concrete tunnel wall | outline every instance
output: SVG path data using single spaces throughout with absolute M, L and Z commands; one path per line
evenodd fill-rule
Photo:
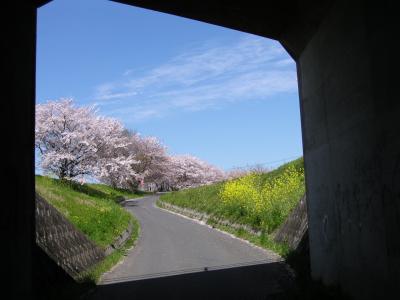
M 326 284 L 337 284 L 345 291 L 359 299 L 374 299 L 390 293 L 400 284 L 400 122 L 398 117 L 400 110 L 397 87 L 398 49 L 395 44 L 399 33 L 395 26 L 394 6 L 391 2 L 353 1 L 341 0 L 334 3 L 330 11 L 310 38 L 298 40 L 307 41 L 306 45 L 292 49 L 301 49 L 296 55 L 298 71 L 309 219 L 309 229 L 312 275 L 314 279 L 320 279 Z M 5 159 L 3 171 L 7 175 L 2 184 L 15 193 L 11 200 L 3 201 L 2 218 L 4 245 L 2 249 L 6 258 L 2 267 L 10 273 L 3 283 L 14 292 L 15 297 L 30 298 L 34 290 L 35 280 L 42 273 L 35 267 L 34 250 L 34 136 L 36 6 L 46 1 L 21 1 L 5 5 L 11 21 L 2 25 L 5 54 L 2 58 L 3 72 L 6 76 L 5 83 L 8 100 L 3 102 L 1 119 L 4 139 L 9 141 L 10 158 Z M 280 41 L 287 47 L 297 39 L 288 25 L 287 40 Z M 255 23 L 264 26 L 260 18 Z M 221 14 L 221 18 L 231 17 Z
M 328 285 L 338 285 L 345 291 L 357 299 L 377 299 L 394 292 L 400 281 L 400 129 L 396 66 L 397 57 L 390 33 L 395 28 L 390 25 L 389 9 L 385 4 L 372 6 L 363 1 L 338 1 L 327 16 L 298 59 L 299 88 L 301 101 L 302 129 L 308 203 L 310 250 L 312 277 Z
M 2 42 L 1 70 L 3 77 L 3 98 L 1 102 L 1 126 L 3 152 L 2 172 L 3 196 L 2 194 L 1 225 L 2 243 L 1 252 L 3 257 L 1 265 L 3 273 L 3 294 L 10 292 L 9 297 L 13 299 L 31 299 L 34 288 L 34 278 L 33 273 L 35 257 L 35 246 L 34 215 L 35 211 L 34 190 L 34 122 L 35 100 L 35 58 L 36 36 L 36 6 L 32 3 L 13 2 L 1 5 L 3 18 L 1 18 Z

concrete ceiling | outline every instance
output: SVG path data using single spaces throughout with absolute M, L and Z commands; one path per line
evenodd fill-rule
M 279 40 L 293 58 L 298 57 L 319 25 L 324 16 L 329 9 L 333 1 L 329 0 L 266 0 L 262 1 L 242 0 L 229 1 L 227 0 L 171 0 L 167 1 L 159 0 L 111 0 L 113 1 L 149 9 L 201 21 L 274 39 Z
M 318 27 L 325 14 L 329 9 L 333 0 L 266 0 L 262 1 L 246 0 L 201 0 L 112 0 L 112 1 L 144 8 L 188 18 L 245 32 L 262 36 L 280 41 L 285 48 L 294 59 L 298 57 Z M 51 1 L 49 0 L 33 0 L 37 7 L 39 7 Z

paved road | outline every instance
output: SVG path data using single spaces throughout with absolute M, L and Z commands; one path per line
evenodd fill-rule
M 266 263 L 279 261 L 279 257 L 272 253 L 252 246 L 247 243 L 192 220 L 177 215 L 163 210 L 154 205 L 159 196 L 150 196 L 135 200 L 129 201 L 126 207 L 139 221 L 141 225 L 141 234 L 136 246 L 120 264 L 102 277 L 102 284 L 112 283 L 157 276 L 183 273 L 204 270 L 204 269 L 213 270 L 226 265 L 243 265 L 255 263 Z

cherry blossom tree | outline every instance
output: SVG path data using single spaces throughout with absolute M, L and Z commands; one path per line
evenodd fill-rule
M 125 146 L 118 149 L 111 148 L 110 153 L 103 155 L 102 172 L 99 177 L 102 182 L 119 187 L 128 188 L 132 190 L 138 189 L 141 184 L 152 185 L 158 190 L 164 180 L 167 173 L 168 165 L 168 157 L 165 146 L 155 137 L 144 137 L 137 133 L 125 130 L 124 135 L 126 139 Z
M 114 123 L 114 128 L 109 128 L 103 133 L 102 137 L 108 137 L 108 139 L 102 142 L 102 146 L 99 150 L 98 155 L 98 161 L 94 172 L 97 179 L 104 183 L 114 187 L 123 188 L 134 190 L 136 189 L 136 182 L 140 180 L 142 176 L 134 171 L 132 167 L 133 165 L 138 163 L 134 153 L 130 153 L 129 147 L 132 143 L 129 135 L 123 127 L 118 123 Z
M 175 189 L 179 189 L 195 187 L 202 185 L 205 185 L 217 182 L 225 179 L 224 173 L 219 169 L 193 156 L 189 155 L 170 156 L 171 178 L 171 184 Z
M 156 185 L 156 186 L 161 184 L 167 173 L 168 167 L 168 160 L 167 149 L 156 137 L 144 137 L 137 133 L 131 133 L 131 143 L 128 150 L 135 155 L 136 163 L 132 164 L 132 168 L 136 173 L 141 175 L 138 182 L 152 183 Z
M 145 183 L 152 186 L 157 190 L 180 189 L 213 183 L 225 179 L 224 173 L 217 168 L 195 157 L 188 155 L 172 156 L 168 155 L 166 147 L 155 137 L 144 137 L 137 133 L 126 130 L 121 123 L 114 119 L 99 116 L 94 107 L 76 107 L 71 99 L 61 99 L 57 101 L 50 101 L 44 104 L 36 105 L 35 145 L 40 154 L 41 166 L 44 171 L 55 175 L 62 179 L 82 178 L 87 175 L 93 176 L 102 182 L 115 187 L 128 188 L 134 190 L 141 184 Z
M 133 159 L 129 155 L 124 158 L 116 154 L 121 149 L 127 146 L 128 142 L 123 133 L 123 126 L 117 121 L 113 119 L 98 116 L 94 107 L 78 107 L 74 106 L 72 99 L 62 99 L 58 101 L 50 101 L 44 104 L 36 104 L 35 146 L 40 152 L 42 169 L 47 173 L 51 173 L 62 179 L 88 175 L 103 177 L 108 169 L 109 173 L 117 168 L 124 169 L 121 165 L 128 164 Z
M 250 173 L 250 171 L 246 168 L 235 168 L 231 170 L 229 170 L 226 174 L 226 179 L 230 180 L 245 176 L 246 175 Z
M 245 176 L 251 173 L 255 173 L 259 174 L 266 173 L 270 172 L 270 169 L 260 164 L 256 164 L 256 165 L 244 167 L 239 167 L 229 170 L 231 171 L 226 172 L 226 179 L 230 180 Z

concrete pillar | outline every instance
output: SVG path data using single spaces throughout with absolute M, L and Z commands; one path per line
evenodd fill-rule
M 297 60 L 301 104 L 302 128 L 308 203 L 310 249 L 312 277 L 328 285 L 339 285 L 343 290 L 357 299 L 385 299 L 400 283 L 400 106 L 398 86 L 398 52 L 395 45 L 399 33 L 394 26 L 395 17 L 391 20 L 391 12 L 397 11 L 384 1 L 371 4 L 366 1 L 337 1 Z

